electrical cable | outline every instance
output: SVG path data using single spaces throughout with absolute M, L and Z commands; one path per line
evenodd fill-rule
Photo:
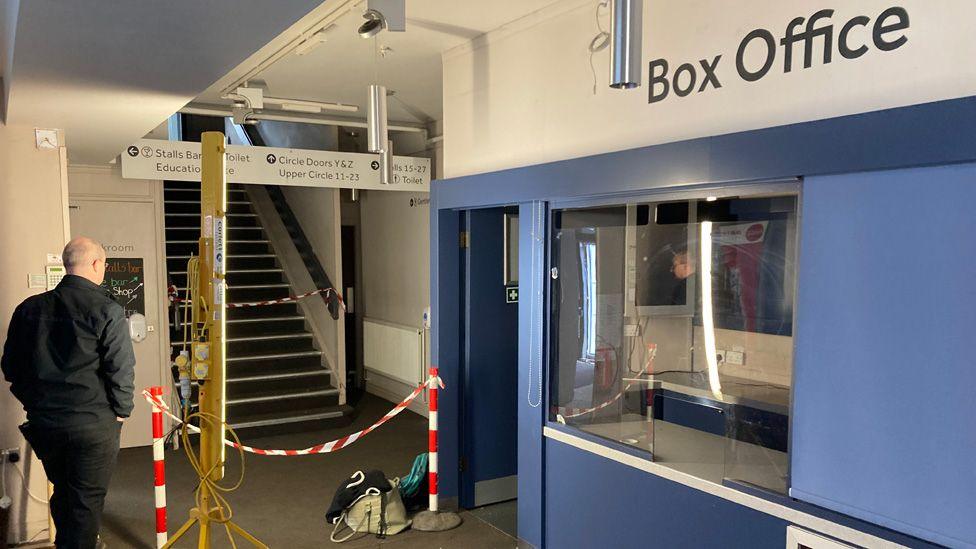
M 530 353 L 528 363 L 527 404 L 534 409 L 540 407 L 544 399 L 543 390 L 543 366 L 540 359 L 538 366 L 538 400 L 534 402 L 532 397 L 533 367 L 535 363 L 536 353 L 534 348 L 536 340 L 536 331 L 538 331 L 540 343 L 544 340 L 543 335 L 543 310 L 544 300 L 542 288 L 544 284 L 538 283 L 535 289 L 534 294 L 536 308 L 533 312 L 537 318 L 537 322 L 530 323 L 529 344 Z M 540 204 L 535 204 L 532 224 L 531 272 L 535 272 L 545 264 L 545 239 L 544 235 L 545 227 L 544 207 Z M 540 261 L 539 257 L 540 251 L 542 256 Z
M 45 527 L 36 533 L 31 537 L 23 543 L 31 543 L 33 542 L 42 534 L 49 532 L 49 528 Z
M 232 520 L 233 511 L 224 494 L 237 490 L 243 483 L 245 475 L 245 456 L 240 439 L 232 427 L 224 420 L 209 412 L 197 412 L 189 414 L 187 409 L 186 420 L 179 427 L 185 453 L 192 467 L 197 474 L 200 482 L 195 492 L 195 499 L 197 508 L 203 508 L 202 500 L 204 488 L 212 498 L 212 504 L 219 518 L 211 518 L 215 522 L 227 525 Z M 217 462 L 211 469 L 204 471 L 198 454 L 193 448 L 189 441 L 190 429 L 190 422 L 194 419 L 208 423 L 213 429 L 222 424 L 233 440 L 241 461 L 241 468 L 238 480 L 230 486 L 221 485 L 210 478 L 215 469 L 224 464 Z
M 223 525 L 231 545 L 236 549 L 236 543 L 230 530 L 233 511 L 225 495 L 236 490 L 242 486 L 246 470 L 243 446 L 236 432 L 225 420 L 212 413 L 200 411 L 199 406 L 192 405 L 187 398 L 180 408 L 182 412 L 182 422 L 163 437 L 168 440 L 178 431 L 184 452 L 191 466 L 198 476 L 199 482 L 195 492 L 195 502 L 198 509 L 204 509 L 203 499 L 206 494 L 210 499 L 207 509 L 215 512 L 215 516 L 211 516 L 210 521 Z M 220 460 L 205 472 L 199 455 L 190 442 L 190 427 L 195 420 L 201 429 L 205 423 L 214 429 L 222 426 L 234 441 L 240 457 L 240 474 L 236 482 L 230 485 L 223 485 L 211 478 L 214 471 L 225 464 Z M 192 326 L 193 338 L 201 337 L 208 332 L 212 324 L 208 300 L 198 292 L 201 307 L 204 311 L 204 320 L 201 326 Z M 188 277 L 185 303 L 189 308 L 191 281 L 197 280 L 199 275 L 199 257 L 191 257 L 188 263 L 187 272 Z M 193 321 L 187 322 L 184 316 L 184 334 L 183 349 L 189 344 L 191 330 L 189 326 Z M 195 406 L 198 411 L 190 412 Z M 190 314 L 185 310 L 183 315 Z
M 29 488 L 29 484 L 25 474 L 23 470 L 18 466 L 14 464 L 14 469 L 16 469 L 22 481 L 24 491 L 28 494 L 29 497 L 38 503 L 45 505 L 49 505 L 49 501 L 38 497 L 31 492 Z
M 597 77 L 594 62 L 594 55 L 599 52 L 607 48 L 610 42 L 610 34 L 604 30 L 600 18 L 600 8 L 609 6 L 609 0 L 602 0 L 597 3 L 595 13 L 595 17 L 597 26 L 599 33 L 593 37 L 588 47 L 589 55 L 589 63 L 593 77 L 593 95 L 597 94 Z

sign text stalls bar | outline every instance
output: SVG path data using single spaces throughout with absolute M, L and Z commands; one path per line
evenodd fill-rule
M 394 181 L 389 184 L 380 184 L 379 155 L 266 147 L 227 145 L 227 182 L 233 183 L 268 184 L 275 185 L 425 192 L 430 191 L 430 159 L 394 156 Z M 129 146 L 120 156 L 123 178 L 192 181 L 200 181 L 200 143 L 191 142 L 144 139 Z

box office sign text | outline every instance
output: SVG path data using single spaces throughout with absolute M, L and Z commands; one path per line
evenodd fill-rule
M 242 183 L 372 190 L 417 191 L 430 192 L 430 159 L 394 156 L 393 181 L 389 184 L 380 184 L 379 155 L 265 147 L 228 145 L 226 163 L 227 183 Z M 122 174 L 124 178 L 188 181 L 199 181 L 201 172 L 200 143 L 190 142 L 143 139 L 129 146 L 121 155 Z
M 787 73 L 800 69 L 808 69 L 817 64 L 829 65 L 836 59 L 835 54 L 845 60 L 855 60 L 867 54 L 874 48 L 880 53 L 890 52 L 904 46 L 908 41 L 907 30 L 911 27 L 907 9 L 898 6 L 888 8 L 873 18 L 864 14 L 834 23 L 834 9 L 822 9 L 807 17 L 799 16 L 788 22 L 779 37 L 770 30 L 758 28 L 745 35 L 739 43 L 734 53 L 734 69 L 723 70 L 726 54 L 719 54 L 693 62 L 675 63 L 663 58 L 655 59 L 649 63 L 650 80 L 648 102 L 655 103 L 665 100 L 672 94 L 680 98 L 721 88 L 727 79 L 736 77 L 746 82 L 757 82 L 775 69 Z

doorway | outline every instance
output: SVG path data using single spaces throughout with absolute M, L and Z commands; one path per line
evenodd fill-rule
M 461 329 L 461 464 L 460 505 L 468 509 L 514 500 L 517 496 L 517 414 L 518 352 L 518 299 L 517 276 L 512 267 L 517 263 L 517 209 L 500 207 L 462 212 L 461 297 L 464 312 Z

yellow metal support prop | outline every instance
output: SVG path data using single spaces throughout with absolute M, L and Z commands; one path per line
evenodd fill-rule
M 200 428 L 199 470 L 202 478 L 197 497 L 197 506 L 190 510 L 190 517 L 163 548 L 169 548 L 195 525 L 199 525 L 198 548 L 209 549 L 214 526 L 224 528 L 233 545 L 233 533 L 238 534 L 256 547 L 267 549 L 265 545 L 227 518 L 212 487 L 223 478 L 225 458 L 225 338 L 226 316 L 225 304 L 226 226 L 226 137 L 220 132 L 204 132 L 201 139 L 202 158 L 201 165 L 201 233 L 199 241 L 198 275 L 196 280 L 191 279 L 188 268 L 193 329 L 190 371 L 200 388 L 198 393 Z

